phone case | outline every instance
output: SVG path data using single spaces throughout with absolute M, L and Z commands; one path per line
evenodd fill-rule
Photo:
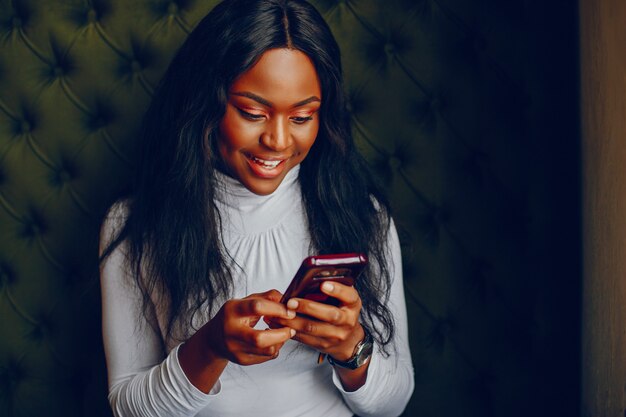
M 323 282 L 328 281 L 338 282 L 345 285 L 354 285 L 356 279 L 362 272 L 367 264 L 367 258 L 364 254 L 356 253 L 349 253 L 345 254 L 338 254 L 311 256 L 304 259 L 301 265 L 284 294 L 281 300 L 282 303 L 286 303 L 289 299 L 295 297 L 308 299 L 328 304 L 337 305 L 338 301 L 322 292 L 320 286 Z

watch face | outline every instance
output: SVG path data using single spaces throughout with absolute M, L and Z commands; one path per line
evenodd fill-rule
M 371 356 L 373 349 L 373 343 L 370 341 L 366 341 L 362 346 L 355 359 L 356 359 L 356 366 L 359 367 L 363 365 L 368 361 Z
M 369 333 L 366 333 L 365 339 L 358 344 L 356 348 L 355 352 L 352 358 L 347 361 L 339 361 L 332 358 L 332 356 L 328 356 L 328 360 L 330 364 L 353 370 L 367 363 L 370 358 L 373 351 L 373 339 Z

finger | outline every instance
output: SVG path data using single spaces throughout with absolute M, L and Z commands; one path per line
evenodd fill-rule
M 326 339 L 304 334 L 298 333 L 293 339 L 308 346 L 314 349 L 319 351 L 324 352 L 332 346 L 332 343 Z
M 330 340 L 335 343 L 339 343 L 345 340 L 350 335 L 351 328 L 336 326 L 332 324 L 321 321 L 309 319 L 299 316 L 289 321 L 288 326 L 296 331 L 296 336 L 301 334 L 313 336 Z M 281 319 L 277 319 L 277 323 L 279 323 Z
M 288 309 L 285 305 L 278 302 L 259 297 L 252 297 L 250 298 L 246 297 L 238 302 L 238 314 L 242 316 L 252 316 L 257 317 L 264 316 L 288 318 L 291 318 L 295 316 L 295 312 Z
M 259 355 L 252 353 L 242 353 L 237 356 L 234 361 L 235 362 L 240 365 L 245 366 L 253 365 L 263 363 L 274 359 L 278 357 L 278 351 L 273 355 Z
M 258 356 L 274 357 L 278 355 L 279 351 L 279 350 L 276 345 L 274 345 L 264 348 L 254 348 L 247 351 L 246 353 Z
M 270 329 L 275 329 L 283 327 L 289 327 L 288 323 L 290 319 L 285 319 L 284 322 L 286 324 L 279 323 L 280 318 L 267 317 L 263 317 L 264 322 L 267 324 Z
M 358 311 L 353 312 L 348 308 L 341 308 L 305 299 L 293 298 L 288 301 L 287 306 L 290 310 L 294 310 L 296 313 L 303 314 L 314 318 L 318 320 L 336 325 L 349 325 L 354 324 Z
M 330 282 L 326 281 L 321 286 L 321 291 L 326 294 L 331 296 L 339 300 L 342 305 L 349 306 L 354 306 L 359 305 L 360 308 L 361 301 L 359 295 L 357 291 L 353 286 L 349 286 L 336 282 Z
M 296 333 L 296 330 L 286 327 L 282 327 L 275 329 L 257 330 L 251 329 L 241 332 L 239 339 L 249 346 L 262 349 L 275 345 L 281 344 L 293 337 Z
M 282 293 L 275 289 L 273 289 L 262 293 L 256 294 L 256 296 L 267 299 L 271 301 L 277 302 L 281 302 L 280 301 L 282 297 Z

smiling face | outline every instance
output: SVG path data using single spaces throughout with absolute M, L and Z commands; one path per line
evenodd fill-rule
M 236 79 L 230 89 L 225 114 L 219 126 L 218 147 L 224 169 L 227 174 L 239 180 L 244 186 L 255 194 L 264 195 L 273 193 L 290 170 L 304 160 L 315 140 L 319 129 L 318 111 L 321 104 L 321 87 L 314 65 L 307 55 L 297 50 L 284 48 L 267 50 L 255 65 Z

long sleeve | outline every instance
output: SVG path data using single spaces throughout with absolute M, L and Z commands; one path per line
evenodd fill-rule
M 145 320 L 141 310 L 141 295 L 128 271 L 125 260 L 124 245 L 119 245 L 101 266 L 100 274 L 102 299 L 102 324 L 104 347 L 107 365 L 109 388 L 109 401 L 115 417 L 128 416 L 193 416 L 219 394 L 220 388 L 219 381 L 209 395 L 203 393 L 190 383 L 181 368 L 177 357 L 178 345 L 166 355 L 160 334 Z M 101 229 L 100 248 L 101 253 L 123 222 L 125 214 L 121 203 L 111 209 Z
M 389 244 L 391 256 L 390 271 L 392 275 L 392 283 L 389 301 L 389 307 L 395 320 L 396 332 L 394 340 L 397 352 L 386 358 L 381 354 L 379 347 L 375 346 L 368 369 L 366 383 L 356 391 L 348 392 L 344 390 L 336 372 L 333 369 L 333 382 L 352 411 L 361 417 L 392 417 L 399 416 L 404 410 L 414 390 L 414 374 L 408 340 L 408 334 L 407 315 L 403 285 L 403 280 L 400 245 L 395 227 L 392 221 L 389 232 Z

